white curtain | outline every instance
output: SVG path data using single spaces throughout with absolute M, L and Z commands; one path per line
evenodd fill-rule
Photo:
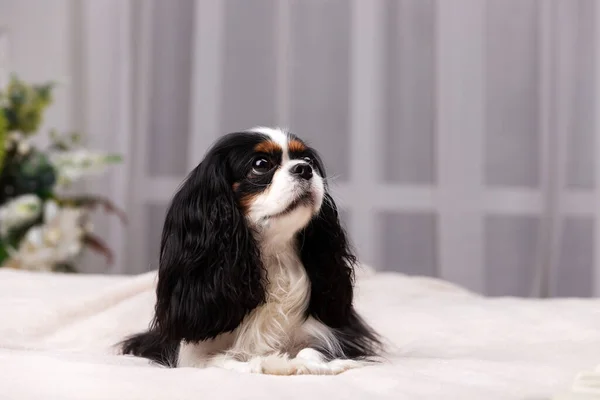
M 283 125 L 311 142 L 322 153 L 334 180 L 333 191 L 361 259 L 381 269 L 441 277 L 490 295 L 585 296 L 600 294 L 600 174 L 598 129 L 600 81 L 597 77 L 600 63 L 600 8 L 594 0 L 268 0 L 86 1 L 73 7 L 73 31 L 85 33 L 74 56 L 82 61 L 81 97 L 87 99 L 85 128 L 93 132 L 98 144 L 108 137 L 128 156 L 127 170 L 108 176 L 103 187 L 128 209 L 130 223 L 125 231 L 111 222 L 104 227 L 119 250 L 119 262 L 112 272 L 135 273 L 157 267 L 158 242 L 167 202 L 184 175 L 199 162 L 210 143 L 223 133 L 256 125 Z

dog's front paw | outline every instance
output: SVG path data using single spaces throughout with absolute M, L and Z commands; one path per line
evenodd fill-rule
M 299 352 L 297 356 L 294 360 L 298 365 L 298 374 L 336 375 L 348 370 L 361 367 L 363 364 L 357 361 L 345 359 L 336 359 L 328 362 L 324 361 L 323 354 L 311 348 L 306 348 Z
M 323 355 L 316 350 L 307 348 L 303 350 L 294 358 L 290 358 L 286 355 L 277 354 L 268 356 L 256 357 L 243 364 L 243 368 L 236 368 L 245 372 L 261 374 L 285 376 L 296 375 L 336 375 L 351 369 L 359 368 L 364 365 L 362 363 L 354 360 L 342 359 L 336 359 L 328 362 L 324 361 Z
M 275 375 L 288 376 L 297 374 L 297 365 L 285 355 L 271 355 L 263 357 L 258 357 L 250 361 L 252 372 L 271 375 Z

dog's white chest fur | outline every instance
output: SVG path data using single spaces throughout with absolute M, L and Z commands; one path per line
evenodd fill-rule
M 251 312 L 234 333 L 234 341 L 229 351 L 243 358 L 250 356 L 270 354 L 274 352 L 289 351 L 294 345 L 304 320 L 310 296 L 310 282 L 303 267 L 294 250 L 266 255 L 263 260 L 266 273 L 266 302 Z
M 334 360 L 326 362 L 322 354 L 310 347 L 314 342 L 336 354 L 341 353 L 340 345 L 330 328 L 306 314 L 310 299 L 311 287 L 309 278 L 291 238 L 284 235 L 273 235 L 267 240 L 262 240 L 263 246 L 261 253 L 265 273 L 264 280 L 266 296 L 265 303 L 253 310 L 233 332 L 222 334 L 212 340 L 196 343 L 181 343 L 177 365 L 183 367 L 193 367 L 216 366 L 239 371 L 287 375 L 296 374 L 336 374 L 348 369 L 357 367 L 361 364 L 352 360 Z
M 299 350 L 314 327 L 314 323 L 307 323 L 305 315 L 310 298 L 310 281 L 295 249 L 279 248 L 279 251 L 263 251 L 263 261 L 265 273 L 266 302 L 252 311 L 233 332 L 220 335 L 213 340 L 197 343 L 182 343 L 178 359 L 178 366 L 202 366 L 217 354 L 245 362 L 253 357 L 282 353 L 292 353 Z

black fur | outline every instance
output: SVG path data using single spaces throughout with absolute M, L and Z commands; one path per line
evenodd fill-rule
M 337 208 L 332 198 L 327 193 L 320 212 L 300 234 L 298 238 L 302 261 L 311 282 L 311 296 L 308 310 L 309 314 L 326 325 L 334 329 L 342 348 L 342 353 L 328 353 L 327 349 L 318 349 L 332 358 L 368 359 L 376 356 L 380 348 L 380 342 L 376 333 L 362 320 L 353 307 L 353 297 L 354 269 L 356 265 L 356 259 L 351 250 L 343 228 L 340 223 Z
M 150 329 L 149 331 L 133 335 L 126 339 L 120 344 L 122 354 L 130 354 L 135 356 L 147 358 L 165 366 L 175 367 L 179 348 L 179 342 L 174 340 L 166 340 L 158 331 Z
M 363 321 L 353 307 L 354 291 L 354 270 L 357 266 L 357 260 L 352 250 L 345 231 L 341 224 L 337 207 L 333 199 L 328 192 L 326 183 L 326 192 L 320 212 L 298 236 L 298 244 L 300 251 L 300 257 L 311 282 L 311 296 L 308 310 L 308 314 L 334 329 L 343 349 L 341 354 L 330 353 L 326 348 L 317 349 L 331 358 L 372 359 L 380 353 L 382 343 L 375 331 Z M 322 161 L 317 153 L 313 153 L 315 166 L 324 179 L 327 175 Z
M 172 201 L 166 216 L 161 245 L 155 316 L 149 331 L 132 336 L 121 344 L 123 353 L 145 357 L 165 365 L 174 366 L 180 341 L 196 342 L 213 338 L 222 333 L 234 330 L 248 313 L 266 300 L 261 274 L 262 266 L 259 249 L 247 224 L 233 187 L 236 182 L 245 182 L 253 148 L 264 136 L 252 133 L 234 133 L 224 137 L 210 150 L 201 164 L 192 171 Z M 342 354 L 330 354 L 321 348 L 329 358 L 369 358 L 375 356 L 379 347 L 377 335 L 362 321 L 353 308 L 353 269 L 357 261 L 351 251 L 333 199 L 326 193 L 320 213 L 297 237 L 302 260 L 311 282 L 311 297 L 307 313 L 335 330 L 342 345 Z M 325 178 L 325 172 L 319 156 L 309 148 L 307 152 L 314 160 L 313 165 Z M 306 154 L 297 154 L 298 159 Z
M 265 295 L 261 279 L 261 258 L 253 236 L 240 209 L 235 202 L 227 160 L 227 154 L 212 152 L 192 173 L 175 197 L 167 214 L 162 236 L 155 316 L 155 328 L 166 338 L 195 342 L 213 338 L 222 333 L 234 330 L 248 313 L 264 301 Z
M 129 337 L 121 344 L 122 352 L 148 358 L 165 365 L 174 365 L 180 340 L 195 342 L 212 338 L 222 333 L 234 330 L 249 312 L 264 301 L 265 295 L 261 279 L 262 264 L 257 246 L 243 215 L 235 200 L 232 185 L 244 172 L 240 170 L 239 153 L 249 154 L 251 148 L 263 138 L 248 134 L 231 134 L 222 138 L 209 152 L 204 159 L 189 175 L 173 199 L 166 216 L 162 235 L 155 312 L 155 316 L 149 331 Z

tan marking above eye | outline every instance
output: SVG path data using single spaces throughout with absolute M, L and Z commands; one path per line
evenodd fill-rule
M 301 142 L 297 140 L 293 139 L 294 140 L 289 141 L 288 146 L 289 151 L 292 152 L 302 152 L 306 150 L 306 146 Z
M 259 152 L 270 154 L 276 153 L 278 152 L 282 152 L 282 150 L 281 146 L 277 143 L 273 141 L 268 140 L 258 144 L 254 147 L 254 151 Z
M 234 183 L 233 183 L 232 187 L 234 191 L 237 191 L 240 185 L 240 182 L 236 182 Z

